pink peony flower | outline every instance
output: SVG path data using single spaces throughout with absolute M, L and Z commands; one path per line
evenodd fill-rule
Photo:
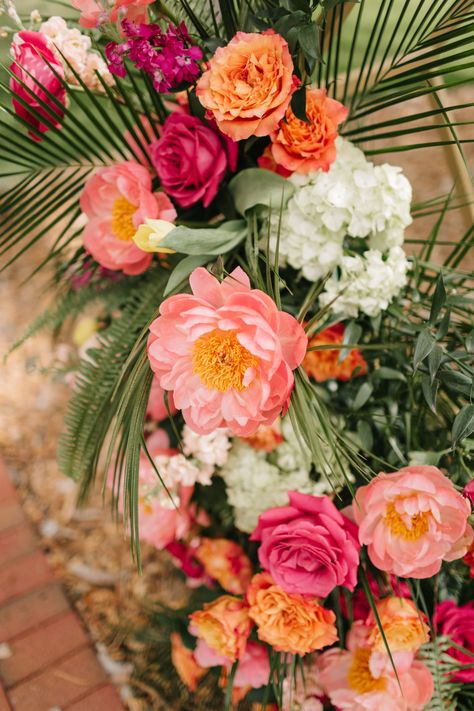
M 135 275 L 144 272 L 150 265 L 153 255 L 140 250 L 132 240 L 139 225 L 145 222 L 145 218 L 166 220 L 172 222 L 176 217 L 176 212 L 168 197 L 163 193 L 152 193 L 151 177 L 146 168 L 132 161 L 125 162 L 98 170 L 86 183 L 80 199 L 81 209 L 89 219 L 83 234 L 84 247 L 100 265 L 112 270 L 121 270 L 128 275 Z
M 163 188 L 181 207 L 188 207 L 200 201 L 207 207 L 215 197 L 227 170 L 235 171 L 238 153 L 237 144 L 222 134 L 211 124 L 205 124 L 197 117 L 181 113 L 172 113 L 163 124 L 162 137 L 150 145 L 150 157 L 160 179 Z
M 450 599 L 439 604 L 436 608 L 433 621 L 438 633 L 448 637 L 456 644 L 466 649 L 466 654 L 453 646 L 448 653 L 462 665 L 471 665 L 470 667 L 456 672 L 453 676 L 454 680 L 462 682 L 474 682 L 474 631 L 474 602 L 470 601 L 466 605 L 458 606 Z
M 158 423 L 168 418 L 168 410 L 165 401 L 165 391 L 161 388 L 158 377 L 154 375 L 150 391 L 149 400 L 147 406 L 146 414 Z M 172 394 L 169 394 L 168 399 L 168 404 L 171 415 L 176 414 L 176 409 L 174 405 Z
M 105 3 L 100 0 L 71 0 L 72 6 L 81 12 L 79 24 L 87 28 L 93 28 L 97 27 L 101 24 L 109 22 L 117 22 L 120 18 L 125 17 L 136 22 L 146 22 L 147 18 L 147 6 L 154 0 L 115 0 L 111 8 Z
M 260 540 L 261 544 L 258 552 L 260 564 L 286 592 L 326 597 L 336 586 L 342 585 L 353 591 L 357 581 L 357 570 L 359 562 L 359 546 L 356 526 L 340 513 L 328 497 L 320 497 L 289 491 L 290 506 L 272 508 L 260 515 L 258 525 L 250 540 Z
M 435 466 L 422 465 L 406 467 L 395 473 L 380 473 L 369 484 L 358 489 L 353 505 L 354 516 L 359 526 L 359 541 L 367 546 L 370 559 L 377 568 L 402 577 L 429 578 L 437 573 L 443 560 L 453 560 L 462 557 L 468 549 L 472 538 L 472 530 L 467 521 L 471 508 L 469 502 L 457 492 L 450 480 Z
M 15 113 L 29 124 L 35 132 L 30 131 L 29 135 L 36 140 L 41 140 L 35 133 L 45 133 L 50 128 L 20 103 L 19 99 L 23 100 L 35 112 L 58 128 L 65 113 L 52 101 L 45 91 L 54 96 L 61 104 L 66 105 L 66 90 L 55 72 L 64 80 L 64 71 L 61 63 L 48 46 L 48 39 L 42 32 L 20 31 L 14 38 L 11 49 L 14 60 L 10 66 L 10 71 L 16 76 L 10 78 L 10 89 L 15 97 L 12 101 Z M 40 105 L 39 100 L 47 104 L 48 110 Z M 38 86 L 37 81 L 44 87 L 45 92 Z
M 196 432 L 202 434 L 210 433 L 219 427 L 228 427 L 235 435 L 247 436 L 255 432 L 260 424 L 271 424 L 283 409 L 287 409 L 294 382 L 292 370 L 302 362 L 307 344 L 307 338 L 302 327 L 293 316 L 278 310 L 274 302 L 263 292 L 251 288 L 247 275 L 238 267 L 221 283 L 202 267 L 191 273 L 190 282 L 193 293 L 171 296 L 162 303 L 159 317 L 151 324 L 148 345 L 148 355 L 153 371 L 159 376 L 161 388 L 172 391 L 176 407 L 182 410 L 185 421 Z

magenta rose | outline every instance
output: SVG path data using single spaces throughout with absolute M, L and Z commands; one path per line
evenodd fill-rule
M 251 540 L 260 540 L 261 544 L 258 552 L 261 565 L 286 592 L 312 595 L 325 598 L 336 586 L 342 585 L 352 591 L 357 583 L 357 574 L 360 547 L 357 536 L 357 526 L 340 513 L 328 497 L 319 497 L 289 491 L 290 506 L 270 509 L 260 516 L 257 527 L 251 536 Z
M 221 134 L 210 124 L 206 124 L 192 115 L 174 112 L 164 122 L 161 138 L 150 145 L 150 157 L 160 179 L 162 187 L 169 196 L 173 197 L 181 207 L 188 207 L 200 201 L 207 207 L 215 197 L 227 170 L 235 171 L 238 151 L 237 144 Z
M 16 76 L 10 78 L 10 89 L 15 96 L 22 100 L 35 111 L 36 116 L 14 97 L 12 101 L 16 114 L 27 122 L 36 132 L 43 133 L 49 130 L 49 126 L 42 122 L 39 116 L 51 122 L 55 127 L 59 127 L 64 113 L 45 92 L 54 96 L 64 106 L 66 102 L 66 91 L 63 84 L 54 72 L 64 79 L 64 71 L 61 64 L 49 47 L 47 38 L 42 32 L 22 31 L 15 36 L 11 49 L 14 60 L 10 66 L 10 71 Z M 36 140 L 41 140 L 34 132 L 30 131 L 30 136 Z M 45 91 L 38 86 L 37 81 L 43 86 Z M 47 109 L 38 102 L 45 102 Z
M 466 649 L 466 654 L 458 649 L 453 647 L 449 650 L 449 654 L 461 664 L 472 665 L 474 662 L 474 634 L 474 602 L 470 602 L 462 606 L 457 606 L 455 602 L 450 600 L 440 603 L 436 608 L 433 620 L 438 634 L 448 637 L 456 644 Z M 462 682 L 474 682 L 474 666 L 454 673 L 453 679 Z
M 463 494 L 470 502 L 473 507 L 474 505 L 474 479 L 473 479 L 464 487 Z

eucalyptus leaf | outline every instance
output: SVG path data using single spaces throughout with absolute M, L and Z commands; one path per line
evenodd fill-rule
M 229 188 L 234 200 L 235 206 L 238 212 L 243 215 L 250 209 L 258 205 L 263 205 L 268 207 L 279 208 L 282 202 L 285 204 L 295 190 L 294 186 L 288 181 L 277 174 L 267 170 L 256 168 L 250 168 L 242 171 L 231 180 L 229 184 Z
M 234 220 L 223 224 L 218 228 L 201 228 L 195 229 L 183 226 L 178 226 L 169 232 L 161 242 L 161 246 L 171 248 L 180 253 L 191 255 L 217 255 L 226 253 L 238 245 L 244 238 L 246 234 L 246 226 L 244 222 L 239 220 Z

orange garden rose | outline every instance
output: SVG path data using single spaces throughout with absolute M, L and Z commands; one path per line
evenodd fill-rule
M 412 600 L 396 597 L 388 597 L 377 602 L 376 607 L 386 640 L 392 652 L 416 652 L 423 644 L 429 640 L 429 628 L 424 614 L 418 610 Z M 367 624 L 372 628 L 367 640 L 369 645 L 378 651 L 385 652 L 386 647 L 378 624 L 372 611 L 367 620 Z
M 261 425 L 253 435 L 243 438 L 244 441 L 255 449 L 260 451 L 264 451 L 270 453 L 284 441 L 284 439 L 281 433 L 280 419 L 278 417 L 272 425 Z
M 285 118 L 271 135 L 273 157 L 276 163 L 291 171 L 306 174 L 313 171 L 320 170 L 327 171 L 336 158 L 336 152 L 335 141 L 338 135 L 338 125 L 346 119 L 348 111 L 339 101 L 328 98 L 324 89 L 306 89 L 306 111 L 308 122 L 297 118 L 291 108 L 287 109 Z
M 192 633 L 205 642 L 214 651 L 233 662 L 240 658 L 244 653 L 247 641 L 252 625 L 249 615 L 248 606 L 241 600 L 230 595 L 223 595 L 210 603 L 204 604 L 203 610 L 197 611 L 190 615 Z
M 198 665 L 194 657 L 193 651 L 184 645 L 181 636 L 175 632 L 170 635 L 171 643 L 171 659 L 176 671 L 183 683 L 187 686 L 190 691 L 196 691 L 200 679 L 206 674 L 207 670 Z
M 240 140 L 255 136 L 266 136 L 277 129 L 279 122 L 285 114 L 298 81 L 293 75 L 293 63 L 286 41 L 271 29 L 261 34 L 238 32 L 226 47 L 218 48 L 209 62 L 209 67 L 197 83 L 197 95 L 201 103 L 207 110 L 209 118 L 214 118 L 220 130 L 234 140 Z
M 257 626 L 259 639 L 271 645 L 275 650 L 303 655 L 333 644 L 338 638 L 335 622 L 335 613 L 320 606 L 316 599 L 296 594 L 288 594 L 279 586 L 275 584 L 271 576 L 267 572 L 255 575 L 247 591 L 247 598 L 250 608 L 249 615 Z
M 334 379 L 342 381 L 348 381 L 353 377 L 366 374 L 367 370 L 367 363 L 358 349 L 354 349 L 339 363 L 340 349 L 321 349 L 307 352 L 302 364 L 307 374 L 320 383 L 330 379 Z M 342 344 L 345 327 L 342 323 L 338 323 L 323 330 L 311 339 L 309 347 L 321 345 Z
M 240 546 L 235 542 L 225 539 L 202 538 L 195 555 L 197 559 L 204 567 L 207 574 L 218 582 L 225 591 L 238 595 L 243 594 L 247 588 L 252 576 L 252 564 Z

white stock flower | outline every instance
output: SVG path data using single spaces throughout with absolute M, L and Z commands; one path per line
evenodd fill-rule
M 175 489 L 180 484 L 187 486 L 192 486 L 197 483 L 204 485 L 210 485 L 213 472 L 213 467 L 205 466 L 199 467 L 194 463 L 181 454 L 172 456 L 160 455 L 154 457 L 154 462 L 163 481 L 168 489 Z
M 212 467 L 224 465 L 227 459 L 229 450 L 231 445 L 228 437 L 227 430 L 220 428 L 209 434 L 203 435 L 198 434 L 185 425 L 182 432 L 183 450 L 185 455 L 195 457 L 199 462 Z

